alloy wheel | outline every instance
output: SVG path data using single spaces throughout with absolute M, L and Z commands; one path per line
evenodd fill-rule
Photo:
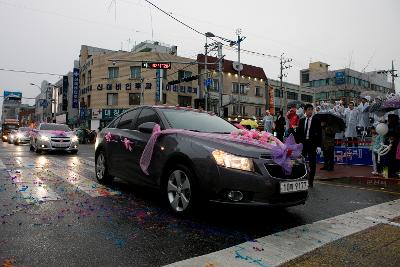
M 103 154 L 104 153 L 100 153 L 97 158 L 96 165 L 96 173 L 97 179 L 102 180 L 104 178 L 105 168 L 106 168 L 105 163 L 105 158 Z
M 182 212 L 186 210 L 190 203 L 191 197 L 191 186 L 190 181 L 186 173 L 181 170 L 174 170 L 170 175 L 168 179 L 167 186 L 167 194 L 170 206 L 174 211 L 178 212 Z

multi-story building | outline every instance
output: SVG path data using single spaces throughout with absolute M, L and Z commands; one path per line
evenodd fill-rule
M 304 103 L 313 103 L 314 99 L 314 90 L 311 88 L 295 84 L 284 82 L 282 84 L 282 89 L 279 80 L 268 79 L 268 83 L 271 91 L 270 94 L 271 99 L 270 103 L 273 104 L 273 111 L 275 112 L 279 110 L 286 112 L 288 103 L 292 101 L 300 101 Z M 286 92 L 286 96 L 284 95 Z
M 317 101 L 322 100 L 326 101 L 333 100 L 345 100 L 346 102 L 358 98 L 361 92 L 366 91 L 373 91 L 383 96 L 389 93 L 394 93 L 394 88 L 388 80 L 387 74 L 379 73 L 378 71 L 368 72 L 361 72 L 353 70 L 349 68 L 340 69 L 331 71 L 328 64 L 320 62 L 309 63 L 309 68 L 300 71 L 300 84 L 303 86 L 309 87 L 315 90 L 315 97 Z
M 131 52 L 150 52 L 165 53 L 175 55 L 177 55 L 177 46 L 172 46 L 156 41 L 151 41 L 147 40 L 147 41 L 142 42 L 132 48 Z
M 238 73 L 234 68 L 234 62 L 229 60 L 224 59 L 222 76 L 223 88 L 222 92 L 223 113 L 224 117 L 235 116 L 240 115 L 246 117 L 252 116 L 261 117 L 265 112 L 267 104 L 267 95 L 266 84 L 267 78 L 263 68 L 245 64 L 242 64 L 243 68 L 240 73 L 240 87 Z M 215 57 L 207 56 L 207 74 L 210 80 L 208 87 L 207 109 L 213 111 L 218 114 L 219 101 L 220 97 L 220 86 L 219 81 L 220 73 L 216 71 L 218 68 L 218 59 Z M 197 57 L 200 75 L 199 84 L 201 92 L 205 92 L 205 70 L 203 62 L 205 62 L 205 56 L 200 53 Z
M 2 112 L 2 116 L 1 121 L 3 122 L 7 119 L 13 119 L 18 120 L 19 113 L 21 105 L 22 96 L 22 92 L 16 92 L 4 91 L 3 99 Z
M 198 71 L 195 60 L 178 56 L 170 53 L 154 52 L 132 52 L 104 50 L 83 45 L 81 48 L 79 61 L 80 69 L 80 92 L 79 96 L 80 108 L 80 120 L 92 129 L 96 129 L 100 126 L 104 126 L 115 117 L 125 110 L 142 104 L 155 105 L 161 104 L 187 106 L 194 106 L 194 100 L 198 98 L 198 84 L 197 80 L 190 81 L 168 86 L 168 81 L 179 80 L 191 76 L 196 76 Z M 171 69 L 160 70 L 141 67 L 143 62 L 160 62 L 171 63 Z

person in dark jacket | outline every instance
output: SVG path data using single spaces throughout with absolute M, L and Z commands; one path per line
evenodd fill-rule
M 275 121 L 275 131 L 277 135 L 276 137 L 281 141 L 283 142 L 283 140 L 285 129 L 286 121 L 284 117 L 283 118 L 282 113 L 281 111 L 277 111 L 277 119 Z
M 333 171 L 334 169 L 334 155 L 335 135 L 335 130 L 331 127 L 324 121 L 321 122 L 322 132 L 322 148 L 324 160 L 324 166 L 320 169 L 322 170 Z
M 299 123 L 299 126 L 297 130 L 297 134 L 299 142 L 303 144 L 303 149 L 302 153 L 305 158 L 308 158 L 310 170 L 309 181 L 309 186 L 313 188 L 313 183 L 316 170 L 316 163 L 317 147 L 321 147 L 322 132 L 321 127 L 321 122 L 317 119 L 313 117 L 314 107 L 310 104 L 306 104 L 304 108 L 306 117 L 301 119 Z

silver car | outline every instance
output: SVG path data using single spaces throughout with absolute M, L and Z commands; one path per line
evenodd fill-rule
M 75 155 L 78 151 L 78 138 L 71 129 L 67 126 L 63 124 L 47 123 L 41 123 L 38 127 L 31 132 L 30 143 L 30 150 L 40 154 L 43 151 L 67 151 Z
M 24 144 L 30 143 L 30 136 L 31 128 L 27 127 L 20 127 L 16 132 L 13 139 L 13 142 L 15 145 Z

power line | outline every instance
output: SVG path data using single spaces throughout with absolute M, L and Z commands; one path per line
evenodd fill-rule
M 50 73 L 44 72 L 27 71 L 25 70 L 18 70 L 10 69 L 0 68 L 0 71 L 5 71 L 9 72 L 22 73 L 31 74 L 44 75 L 59 76 L 63 76 L 63 74 Z

